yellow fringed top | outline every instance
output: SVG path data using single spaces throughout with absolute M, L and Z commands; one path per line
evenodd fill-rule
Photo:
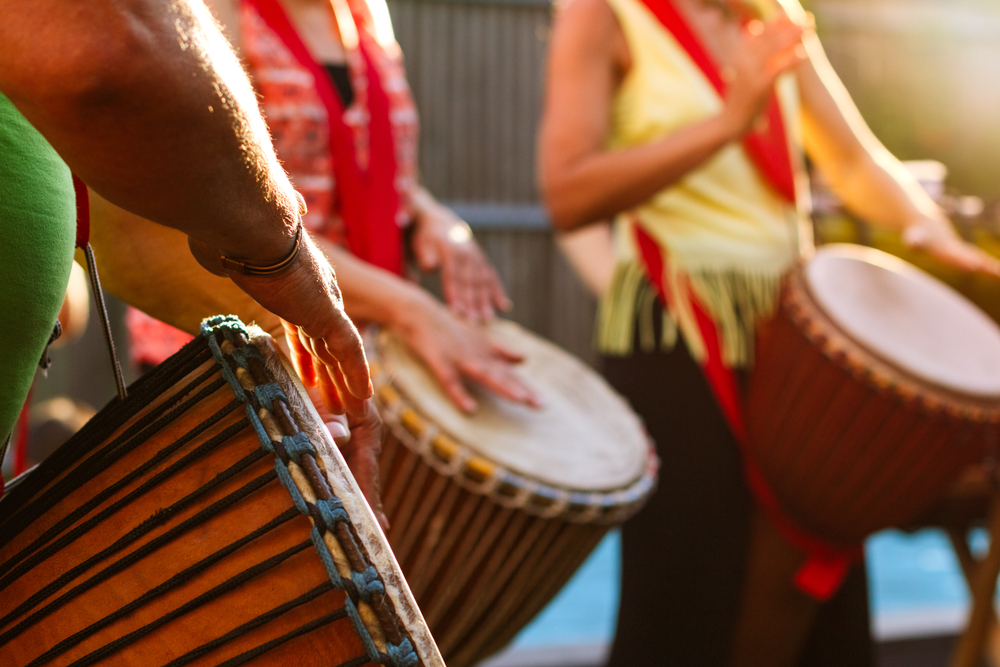
M 637 207 L 618 216 L 614 222 L 617 265 L 613 285 L 602 300 L 596 333 L 598 348 L 606 354 L 628 355 L 631 351 L 634 327 L 638 318 L 643 346 L 654 346 L 650 315 L 644 311 L 653 305 L 645 283 L 631 225 L 638 224 L 659 244 L 669 268 L 664 278 L 674 296 L 661 344 L 673 345 L 678 327 L 694 359 L 703 360 L 705 352 L 690 306 L 691 290 L 715 322 L 721 336 L 723 361 L 733 367 L 751 364 L 755 323 L 773 314 L 782 275 L 812 242 L 807 222 L 809 205 L 808 183 L 802 166 L 798 90 L 793 75 L 780 78 L 777 89 L 795 166 L 798 208 L 771 189 L 739 143 L 731 143 L 697 169 Z M 666 28 L 649 11 L 640 0 L 607 0 L 619 20 L 631 52 L 632 66 L 613 101 L 608 149 L 615 150 L 646 144 L 721 111 L 724 102 L 703 73 Z

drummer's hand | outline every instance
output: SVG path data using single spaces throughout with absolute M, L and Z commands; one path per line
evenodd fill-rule
M 421 291 L 410 307 L 399 311 L 395 320 L 388 325 L 427 365 L 448 396 L 457 407 L 468 414 L 476 410 L 476 403 L 463 383 L 463 379 L 476 381 L 503 398 L 534 407 L 541 406 L 538 397 L 513 371 L 513 365 L 522 361 L 522 356 L 490 340 L 481 327 L 459 319 L 426 292 Z
M 296 337 L 304 349 L 330 371 L 329 376 L 340 382 L 342 407 L 357 414 L 363 414 L 363 403 L 373 392 L 361 337 L 344 310 L 342 297 L 332 269 L 307 234 L 303 231 L 298 254 L 289 268 L 274 276 L 249 276 L 220 270 L 217 251 L 196 240 L 188 240 L 192 253 L 205 268 L 214 273 L 227 276 L 263 307 L 296 327 Z M 310 386 L 318 380 L 326 385 L 327 393 L 333 393 L 328 378 L 318 377 L 312 371 L 313 364 L 302 364 L 299 369 L 303 382 Z M 337 412 L 337 403 L 330 408 Z
M 308 394 L 332 438 L 337 445 L 357 482 L 383 529 L 387 530 L 389 525 L 382 506 L 379 479 L 378 462 L 384 435 L 384 425 L 372 398 L 360 401 L 349 414 L 345 414 L 336 388 L 338 384 L 328 377 L 327 366 L 315 363 L 313 357 L 302 344 L 296 327 L 282 321 L 286 335 L 281 347 L 291 359 L 305 385 Z M 315 377 L 317 381 L 308 383 L 304 377 L 303 370 L 305 375 Z
M 748 22 L 743 29 L 741 41 L 732 65 L 723 68 L 722 76 L 728 85 L 723 114 L 732 126 L 735 137 L 739 137 L 751 129 L 759 117 L 778 77 L 802 63 L 807 57 L 801 40 L 805 30 L 786 16 L 764 23 L 757 20 Z
M 384 435 L 384 426 L 373 400 L 365 400 L 366 410 L 365 414 L 359 417 L 348 415 L 335 415 L 326 410 L 315 388 L 307 389 L 320 416 L 345 459 L 348 466 L 383 530 L 388 530 L 389 523 L 383 509 L 379 478 L 379 458 Z
M 1000 278 L 1000 261 L 979 248 L 967 242 L 958 235 L 948 222 L 929 217 L 925 217 L 907 227 L 901 236 L 907 246 L 925 251 L 941 261 L 965 271 L 986 273 Z
M 415 227 L 412 239 L 412 249 L 421 271 L 428 272 L 440 269 L 445 300 L 456 313 L 471 321 L 487 321 L 493 318 L 496 310 L 509 311 L 512 305 L 494 269 L 474 239 L 469 226 L 449 209 L 436 202 L 424 191 L 414 198 L 416 212 Z

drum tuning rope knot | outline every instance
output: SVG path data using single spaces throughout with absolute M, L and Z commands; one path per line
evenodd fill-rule
M 254 365 L 262 361 L 260 353 L 250 342 L 250 333 L 238 319 L 232 316 L 221 316 L 203 321 L 201 331 L 226 380 L 238 398 L 246 404 L 247 417 L 258 436 L 262 448 L 275 455 L 275 471 L 280 482 L 290 494 L 294 508 L 312 520 L 311 541 L 332 585 L 346 593 L 345 609 L 365 650 L 367 660 L 390 667 L 412 667 L 420 662 L 412 642 L 402 634 L 384 585 L 375 567 L 369 563 L 357 540 L 348 514 L 341 500 L 335 496 L 321 466 L 321 458 L 307 432 L 299 429 L 292 419 L 291 404 L 281 387 L 275 382 L 257 382 Z

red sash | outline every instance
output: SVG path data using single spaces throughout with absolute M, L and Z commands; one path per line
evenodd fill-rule
M 330 149 L 333 159 L 338 194 L 339 212 L 344 222 L 348 247 L 354 255 L 370 263 L 398 274 L 402 273 L 403 265 L 401 233 L 396 220 L 399 198 L 395 183 L 397 168 L 390 114 L 390 100 L 371 56 L 366 50 L 364 37 L 360 40 L 359 48 L 367 69 L 367 93 L 371 157 L 366 168 L 362 168 L 356 156 L 352 131 L 344 121 L 344 109 L 328 75 L 312 56 L 277 0 L 246 0 L 256 9 L 269 28 L 275 32 L 300 64 L 312 74 L 318 94 L 326 110 L 330 129 Z
M 863 554 L 861 547 L 846 549 L 829 543 L 807 532 L 790 519 L 761 473 L 749 449 L 738 386 L 733 372 L 723 364 L 719 336 L 714 323 L 689 289 L 688 297 L 706 349 L 703 371 L 737 442 L 741 448 L 748 485 L 758 502 L 785 538 L 806 553 L 807 559 L 795 576 L 795 583 L 803 591 L 819 600 L 828 599 L 839 588 L 849 569 Z M 749 133 L 744 137 L 743 147 L 759 172 L 778 194 L 793 204 L 796 200 L 794 172 L 782 115 L 776 94 L 772 92 L 765 108 L 766 122 L 763 128 Z M 725 96 L 726 86 L 715 63 L 696 35 L 670 0 L 641 0 L 644 4 L 673 36 L 721 96 Z M 648 274 L 664 304 L 670 305 L 671 296 L 663 280 L 666 259 L 658 245 L 639 225 L 635 225 L 637 243 Z
M 734 373 L 723 364 L 719 337 L 714 323 L 689 288 L 688 295 L 706 350 L 706 358 L 702 365 L 703 371 L 736 440 L 741 449 L 747 483 L 757 501 L 783 536 L 807 555 L 806 560 L 795 575 L 795 583 L 802 591 L 819 600 L 829 599 L 839 588 L 852 565 L 864 556 L 861 547 L 845 549 L 813 535 L 798 525 L 786 513 L 758 467 L 749 446 L 743 414 L 743 405 Z M 640 226 L 634 225 L 637 244 L 648 275 L 656 288 L 663 304 L 669 304 L 673 297 L 664 281 L 665 259 L 659 246 Z
M 749 157 L 761 174 L 777 193 L 790 202 L 795 203 L 796 195 L 794 172 L 783 119 L 777 95 L 772 91 L 767 102 L 764 113 L 765 122 L 763 127 L 747 133 L 742 142 Z M 717 65 L 685 20 L 670 0 L 641 0 L 649 10 L 673 36 L 702 72 L 721 97 L 725 97 L 727 86 L 723 80 Z

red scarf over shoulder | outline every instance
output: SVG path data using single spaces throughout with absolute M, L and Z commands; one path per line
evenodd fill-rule
M 800 589 L 817 599 L 826 600 L 839 588 L 851 566 L 863 556 L 860 548 L 846 549 L 833 545 L 801 528 L 786 513 L 757 466 L 747 439 L 743 411 L 743 402 L 734 373 L 723 363 L 719 336 L 714 322 L 690 289 L 690 298 L 696 321 L 706 348 L 706 357 L 702 365 L 706 378 L 737 441 L 741 446 L 748 485 L 760 505 L 784 537 L 807 554 L 807 559 L 796 574 L 795 583 Z M 780 105 L 776 95 L 772 91 L 764 111 L 766 121 L 762 128 L 747 134 L 742 145 L 758 171 L 777 193 L 790 202 L 796 202 L 794 170 Z M 696 35 L 670 0 L 641 0 L 645 5 L 673 36 L 723 98 L 727 88 L 718 67 Z M 647 273 L 665 304 L 670 304 L 671 296 L 663 280 L 667 260 L 659 246 L 639 225 L 635 225 L 636 242 Z

